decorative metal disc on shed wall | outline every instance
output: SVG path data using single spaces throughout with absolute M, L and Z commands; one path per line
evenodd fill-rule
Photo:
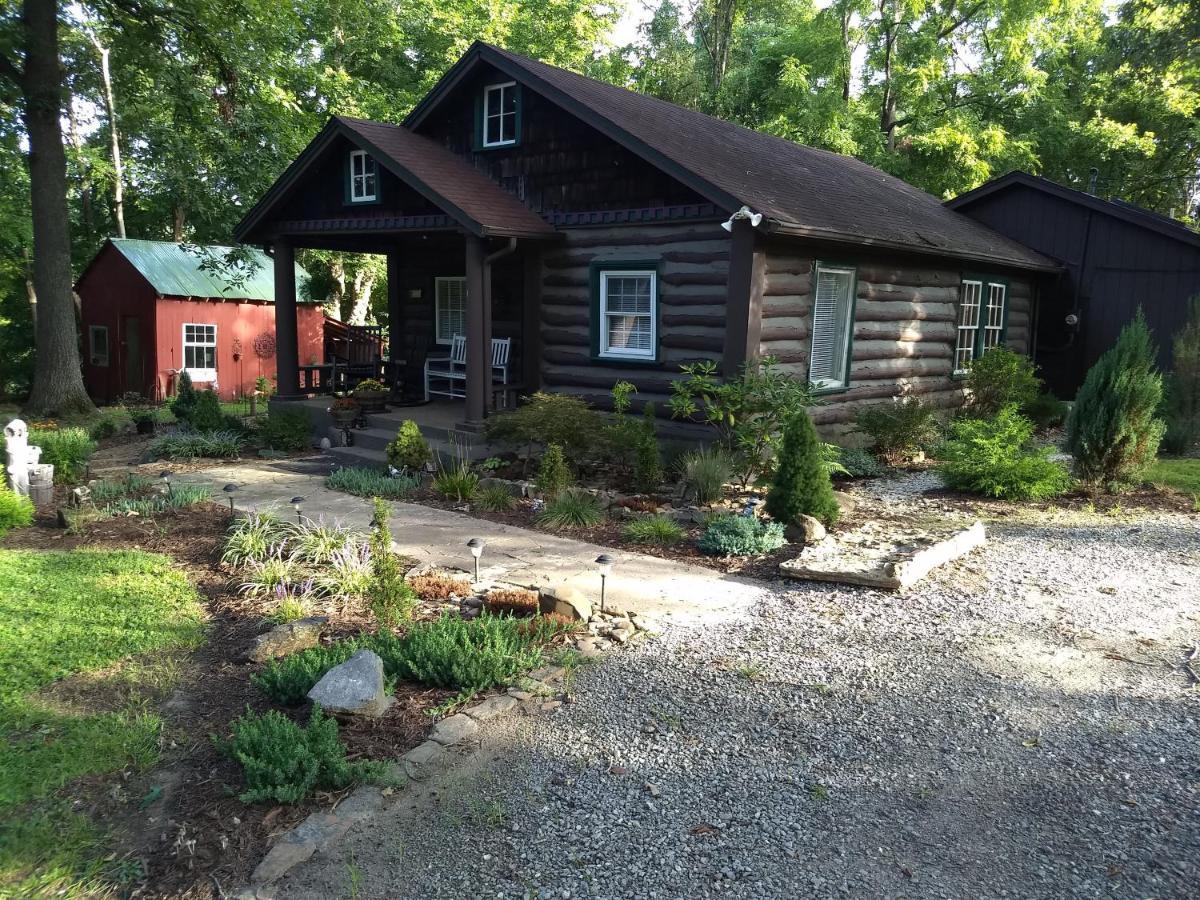
M 274 334 L 265 332 L 254 339 L 254 345 L 255 354 L 260 358 L 266 359 L 274 357 L 276 352 L 276 340 Z

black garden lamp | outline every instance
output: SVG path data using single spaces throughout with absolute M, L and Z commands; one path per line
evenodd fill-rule
M 234 513 L 234 495 L 239 489 L 237 484 L 233 483 L 227 483 L 222 490 L 228 496 L 231 518 Z
M 297 515 L 297 521 L 301 526 L 303 523 L 302 510 L 302 505 L 305 501 L 305 498 L 301 496 L 294 496 L 290 501 Z
M 474 559 L 474 579 L 475 583 L 479 583 L 479 572 L 480 558 L 485 546 L 485 542 L 478 538 L 472 538 L 466 543 Z
M 613 570 L 614 560 L 609 554 L 602 554 L 594 560 L 599 569 L 601 580 L 600 607 L 602 613 L 605 610 L 606 580 Z

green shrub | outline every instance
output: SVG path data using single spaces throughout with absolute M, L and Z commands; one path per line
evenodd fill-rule
M 432 459 L 432 451 L 416 423 L 411 420 L 405 420 L 399 427 L 396 437 L 387 445 L 386 452 L 388 463 L 397 469 L 414 472 L 421 470 L 424 465 Z
M 1039 427 L 1043 429 L 1055 427 L 1062 424 L 1068 415 L 1069 407 L 1067 403 L 1059 399 L 1049 392 L 1041 392 L 1029 403 L 1022 408 L 1022 413 Z
M 362 497 L 378 497 L 386 499 L 403 499 L 411 495 L 420 485 L 419 476 L 402 473 L 393 477 L 377 470 L 363 467 L 348 467 L 333 471 L 326 481 L 326 487 Z
M 758 555 L 775 550 L 785 545 L 784 526 L 777 522 L 766 522 L 756 517 L 728 514 L 712 519 L 698 542 L 698 549 L 707 555 L 724 557 Z
M 596 497 L 583 491 L 567 490 L 560 494 L 554 499 L 547 502 L 544 508 L 536 517 L 535 521 L 542 526 L 557 530 L 592 527 L 601 523 L 604 518 L 604 513 Z
M 950 424 L 951 436 L 938 451 L 942 462 L 939 472 L 946 485 L 953 489 L 1006 500 L 1039 500 L 1060 495 L 1070 487 L 1071 478 L 1064 468 L 1050 459 L 1052 449 L 1032 447 L 1033 423 L 1020 414 L 1016 405 L 1009 405 L 991 419 L 962 418 Z
M 416 623 L 395 645 L 395 655 L 385 661 L 385 666 L 395 678 L 451 689 L 474 692 L 509 683 L 523 673 L 542 664 L 542 653 L 535 640 L 522 628 L 523 619 L 485 614 L 469 621 L 455 615 L 444 615 L 436 620 Z
M 648 402 L 644 408 L 643 419 L 635 448 L 633 471 L 633 487 L 639 492 L 652 493 L 660 489 L 664 476 L 664 470 L 661 450 L 656 433 L 654 404 Z
M 348 544 L 362 543 L 363 536 L 347 529 L 336 523 L 327 524 L 323 518 L 317 521 L 309 519 L 306 523 L 293 526 L 288 537 L 288 546 L 293 556 L 312 566 L 320 566 L 329 562 L 335 554 Z
M 1162 379 L 1155 367 L 1155 349 L 1140 307 L 1132 322 L 1123 329 L 1115 345 L 1103 355 L 1089 371 L 1079 391 L 1067 423 L 1066 448 L 1074 457 L 1076 474 L 1086 485 L 1108 487 L 1133 482 L 1155 458 L 1165 425 L 1156 415 L 1162 399 Z
M 632 543 L 668 546 L 680 542 L 686 535 L 684 528 L 672 518 L 663 514 L 653 514 L 630 521 L 623 529 L 624 539 Z
M 434 477 L 433 486 L 434 491 L 446 499 L 458 502 L 466 502 L 471 500 L 478 489 L 480 477 L 466 461 L 460 461 L 451 468 L 439 468 Z
M 54 466 L 54 479 L 56 483 L 74 484 L 85 474 L 89 460 L 98 447 L 87 431 L 79 426 L 55 429 L 30 429 L 28 443 L 42 449 L 40 460 L 41 464 L 50 464 Z
M 197 393 L 195 404 L 191 410 L 188 423 L 194 430 L 201 432 L 219 431 L 225 427 L 225 419 L 217 394 L 210 388 Z
M 572 477 L 564 456 L 562 447 L 556 443 L 550 443 L 546 448 L 542 457 L 536 482 L 537 487 L 547 500 L 552 500 L 570 487 L 573 481 Z
M 682 480 L 687 490 L 696 503 L 702 505 L 709 504 L 721 499 L 725 485 L 731 477 L 732 467 L 727 453 L 719 447 L 707 447 L 687 453 L 682 459 Z
M 1190 299 L 1188 321 L 1174 337 L 1172 370 L 1166 382 L 1164 408 L 1166 428 L 1162 443 L 1163 449 L 1181 455 L 1190 452 L 1200 439 L 1200 295 Z
M 489 442 L 525 448 L 526 467 L 536 445 L 559 444 L 575 461 L 585 459 L 594 452 L 598 437 L 602 432 L 602 419 L 580 398 L 568 395 L 539 392 L 529 397 L 526 402 L 515 410 L 490 417 L 487 421 L 486 435 Z
M 35 513 L 35 508 L 31 500 L 26 496 L 22 496 L 7 488 L 2 481 L 4 476 L 0 475 L 0 537 L 13 528 L 27 527 L 32 524 Z
M 713 426 L 744 487 L 757 477 L 767 474 L 772 468 L 775 448 L 787 420 L 798 411 L 812 405 L 815 400 L 807 380 L 794 377 L 778 369 L 776 360 L 769 357 L 744 365 L 736 376 L 720 377 L 716 363 L 709 361 L 683 365 L 682 372 L 688 377 L 671 382 L 672 395 L 668 403 L 673 417 L 679 419 L 699 418 Z
M 802 411 L 793 416 L 785 429 L 778 456 L 778 463 L 766 501 L 766 511 L 778 522 L 786 525 L 797 521 L 801 515 L 809 515 L 828 525 L 835 523 L 839 515 L 839 508 L 822 453 L 822 447 L 814 426 L 807 413 Z
M 318 708 L 313 708 L 308 727 L 302 727 L 274 709 L 260 716 L 250 710 L 233 722 L 231 739 L 217 742 L 221 750 L 241 766 L 247 787 L 238 797 L 244 803 L 264 802 L 295 803 L 303 800 L 317 790 L 337 790 L 383 774 L 381 763 L 347 762 L 345 746 L 339 740 L 336 720 L 327 716 Z
M 114 501 L 127 498 L 144 496 L 154 491 L 154 480 L 148 477 L 129 472 L 122 480 L 99 480 L 90 485 L 90 498 L 93 504 L 99 507 Z
M 474 501 L 475 505 L 482 510 L 492 512 L 502 512 L 512 510 L 516 505 L 516 499 L 507 487 L 501 484 L 490 484 L 479 489 Z
M 173 434 L 161 436 L 153 441 L 148 448 L 147 453 L 151 459 L 189 460 L 199 458 L 237 459 L 248 442 L 241 433 L 229 431 L 196 432 L 192 431 L 180 431 Z
M 197 402 L 198 394 L 193 385 L 191 377 L 185 370 L 181 370 L 177 376 L 176 395 L 169 403 L 170 411 L 178 422 L 186 424 L 190 422 L 192 414 Z
M 274 702 L 287 706 L 299 705 L 307 699 L 307 694 L 326 672 L 346 661 L 359 649 L 366 646 L 378 653 L 378 638 L 367 636 L 339 641 L 328 645 L 321 645 L 267 663 L 262 670 L 251 677 L 252 683 Z
M 839 461 L 846 477 L 851 478 L 871 478 L 881 476 L 885 470 L 877 458 L 870 452 L 860 448 L 839 448 Z
M 282 452 L 299 452 L 309 449 L 311 445 L 311 417 L 306 409 L 272 409 L 259 426 L 259 438 L 265 447 Z
M 374 514 L 370 544 L 371 577 L 369 595 L 372 611 L 381 624 L 393 626 L 411 618 L 418 597 L 406 580 L 398 557 L 391 549 L 392 539 L 389 527 L 390 511 L 385 501 L 375 497 L 373 501 Z
M 891 465 L 901 465 L 909 462 L 936 444 L 940 436 L 940 429 L 934 410 L 916 397 L 906 397 L 884 403 L 871 405 L 860 410 L 855 417 L 856 427 L 870 437 L 873 451 Z
M 131 414 L 126 408 L 119 406 L 118 407 L 102 410 L 100 416 L 89 426 L 89 436 L 95 441 L 115 435 L 121 431 L 132 422 Z
M 286 542 L 294 527 L 281 520 L 276 514 L 269 512 L 250 512 L 236 519 L 227 529 L 221 563 L 237 568 L 252 563 L 262 562 Z
M 1041 388 L 1041 380 L 1037 377 L 1034 364 L 1028 357 L 1004 347 L 997 346 L 990 349 L 970 363 L 965 381 L 967 399 L 963 411 L 965 415 L 977 418 L 990 418 L 998 414 L 1004 407 L 1016 405 L 1021 410 L 1035 401 Z

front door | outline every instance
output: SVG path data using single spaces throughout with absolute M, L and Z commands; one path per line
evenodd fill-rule
M 141 343 L 140 318 L 135 316 L 125 316 L 122 320 L 122 348 L 124 360 L 124 379 L 123 392 L 135 392 L 146 395 L 143 373 L 143 357 Z

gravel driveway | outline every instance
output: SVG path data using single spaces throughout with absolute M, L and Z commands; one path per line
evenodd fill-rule
M 1046 527 L 1016 523 L 993 526 L 991 544 L 902 599 L 870 590 L 782 584 L 742 619 L 703 629 L 672 628 L 655 641 L 578 672 L 574 703 L 539 718 L 507 719 L 489 729 L 474 760 L 438 783 L 408 792 L 378 819 L 348 836 L 336 854 L 312 860 L 278 885 L 282 897 L 1067 897 L 1196 897 L 1200 892 L 1200 694 L 1182 665 L 1200 637 L 1200 531 L 1195 517 L 1161 515 L 1127 522 L 1093 515 Z

